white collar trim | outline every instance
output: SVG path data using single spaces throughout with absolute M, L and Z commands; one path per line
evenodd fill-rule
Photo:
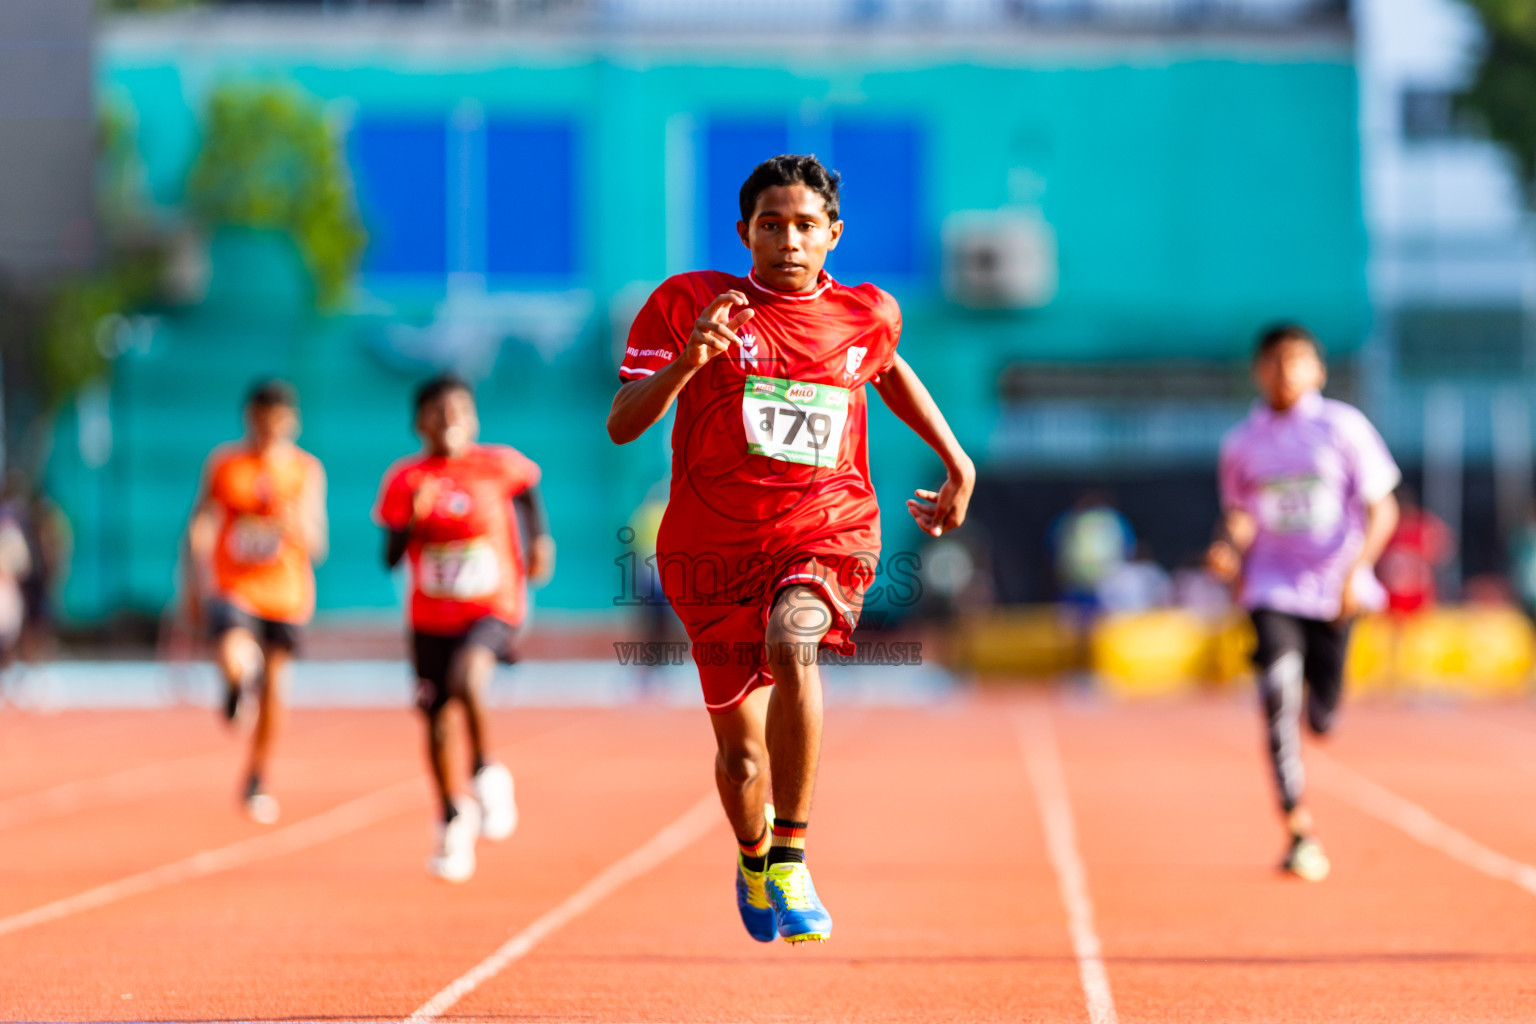
M 830 274 L 822 270 L 822 281 L 816 289 L 808 293 L 787 293 L 770 288 L 762 283 L 756 278 L 755 270 L 749 269 L 747 280 L 752 287 L 765 294 L 782 300 L 798 302 L 807 302 L 818 298 L 835 283 Z

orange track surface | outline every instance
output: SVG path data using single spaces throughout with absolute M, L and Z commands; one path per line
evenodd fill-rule
M 1320 886 L 1282 878 L 1271 867 L 1282 846 L 1251 702 L 1221 698 L 1144 706 L 1026 696 L 960 700 L 932 709 L 832 708 L 809 847 L 818 885 L 837 922 L 826 947 L 758 946 L 736 921 L 730 885 L 734 845 L 723 823 L 570 921 L 448 1010 L 446 1018 L 505 1021 L 1086 1021 L 1089 1016 L 1037 802 L 1020 750 L 1018 714 L 1044 711 L 1053 730 L 1119 1021 L 1528 1021 L 1536 1019 L 1536 895 L 1467 867 L 1338 797 L 1318 772 L 1312 800 L 1336 871 Z M 524 824 L 508 844 L 482 845 L 478 877 L 456 888 L 426 876 L 431 810 L 418 723 L 409 711 L 297 711 L 272 782 L 285 817 L 266 831 L 234 812 L 242 743 L 218 729 L 209 710 L 29 714 L 0 710 L 0 1020 L 399 1020 L 692 806 L 711 787 L 709 729 L 702 710 L 635 708 L 498 712 L 495 741 L 517 776 Z M 1526 705 L 1448 707 L 1350 705 L 1327 754 L 1510 859 L 1536 865 L 1536 711 Z M 354 831 L 5 932 L 14 915 L 159 866 L 283 829 L 404 781 Z

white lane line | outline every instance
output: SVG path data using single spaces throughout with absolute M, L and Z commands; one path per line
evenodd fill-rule
M 1116 1024 L 1118 1019 L 1103 958 L 1101 943 L 1094 925 L 1094 913 L 1084 865 L 1079 852 L 1072 810 L 1064 779 L 1062 764 L 1048 713 L 1042 708 L 1032 707 L 1018 714 L 1018 737 L 1025 766 L 1037 802 L 1049 855 L 1057 878 L 1059 891 L 1068 919 L 1069 932 L 1078 967 L 1090 1024 Z
M 0 937 L 5 935 L 171 885 L 211 875 L 304 849 L 352 833 L 396 814 L 419 802 L 420 781 L 401 782 L 286 827 L 134 874 L 22 912 L 0 918 Z
M 1398 829 L 1427 846 L 1497 880 L 1509 882 L 1536 896 L 1536 867 L 1513 859 L 1485 845 L 1437 818 L 1421 806 L 1391 791 L 1344 764 L 1314 748 L 1310 753 L 1315 777 L 1325 788 L 1363 812 Z
M 148 797 L 182 784 L 196 784 L 204 779 L 197 769 L 228 759 L 228 754 L 206 753 L 184 758 L 138 766 L 91 779 L 78 780 L 53 786 L 47 789 L 0 800 L 0 830 L 64 816 L 83 810 L 118 805 Z
M 471 992 L 529 953 L 546 938 L 617 890 L 689 846 L 711 828 L 724 821 L 716 794 L 712 790 L 641 846 L 605 869 L 558 905 L 518 932 L 484 960 L 436 994 L 406 1019 L 406 1024 L 419 1024 L 438 1018 Z

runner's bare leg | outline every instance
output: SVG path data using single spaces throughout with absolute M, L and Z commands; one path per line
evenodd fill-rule
M 723 808 L 735 834 L 741 842 L 751 843 L 760 838 L 766 830 L 764 807 L 769 791 L 770 773 L 765 730 L 770 688 L 761 687 L 750 692 L 743 702 L 731 710 L 710 716 L 717 743 L 715 778 Z
M 280 648 L 269 648 L 264 651 L 265 667 L 260 693 L 257 717 L 253 733 L 249 769 L 250 776 L 263 778 L 273 749 L 286 721 L 291 659 L 290 652 Z
M 262 652 L 258 641 L 248 629 L 236 627 L 225 631 L 218 638 L 215 651 L 215 661 L 226 686 L 226 696 L 238 690 L 262 663 Z
M 449 692 L 459 696 L 463 705 L 474 765 L 478 766 L 489 760 L 486 702 L 487 693 L 496 662 L 495 653 L 474 643 L 460 648 L 449 668 Z
M 450 781 L 453 777 L 453 752 L 450 705 L 445 705 L 427 714 L 427 750 L 428 760 L 441 809 L 445 817 L 454 800 L 453 787 Z
M 822 687 L 816 656 L 820 641 L 836 622 L 832 610 L 819 592 L 803 585 L 781 589 L 774 602 L 765 636 L 774 683 L 768 702 L 766 732 L 776 816 L 785 820 L 808 821 L 819 760 L 823 719 Z

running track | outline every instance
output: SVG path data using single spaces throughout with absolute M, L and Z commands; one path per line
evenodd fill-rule
M 1536 1011 L 1536 710 L 1530 704 L 1467 706 L 1351 705 L 1324 753 L 1310 747 L 1314 802 L 1336 871 L 1322 886 L 1283 879 L 1270 866 L 1280 851 L 1252 707 L 1233 698 L 1131 706 L 1039 694 L 959 698 L 933 708 L 833 708 L 809 845 L 819 887 L 836 917 L 836 937 L 823 948 L 758 947 L 739 928 L 730 898 L 732 842 L 709 798 L 711 744 L 703 712 L 661 707 L 500 711 L 496 740 L 518 777 L 524 824 L 509 844 L 484 846 L 476 880 L 453 888 L 425 876 L 430 810 L 415 719 L 405 710 L 299 710 L 275 780 L 285 820 L 265 831 L 233 813 L 239 746 L 201 709 L 34 714 L 0 710 L 0 1021 L 455 1020 L 566 1022 L 883 1021 L 1533 1021 Z

